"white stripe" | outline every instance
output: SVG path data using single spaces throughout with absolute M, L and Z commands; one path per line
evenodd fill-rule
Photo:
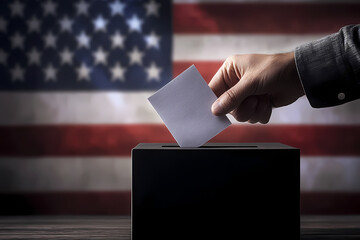
M 201 34 L 196 35 L 184 34 L 175 34 L 173 48 L 173 57 L 175 61 L 194 61 L 198 60 L 205 61 L 216 61 L 223 60 L 232 55 L 237 54 L 261 53 L 266 54 L 293 51 L 295 47 L 310 41 L 318 39 L 326 35 L 327 34 L 316 35 L 312 34 L 308 35 L 271 34 L 228 34 L 221 35 Z
M 71 191 L 124 190 L 130 190 L 131 180 L 131 162 L 130 158 L 122 157 L 56 157 L 34 158 L 3 158 L 0 158 L 0 192 L 23 192 L 46 191 Z M 301 191 L 360 191 L 360 157 L 303 157 L 301 160 Z
M 30 125 L 53 124 L 146 124 L 148 123 L 161 124 L 162 121 L 150 104 L 147 99 L 154 92 L 140 92 L 136 93 L 126 92 L 75 93 L 63 93 L 0 93 L 0 125 Z M 360 124 L 360 101 L 356 101 L 332 108 L 315 109 L 310 106 L 306 98 L 302 97 L 298 101 L 291 105 L 274 110 L 269 124 Z M 233 118 L 232 123 L 237 123 Z
M 122 157 L 55 157 L 33 158 L 6 158 L 2 157 L 0 160 L 0 192 L 33 191 L 80 191 L 112 190 L 129 190 L 131 182 L 131 162 L 130 158 Z
M 360 157 L 305 157 L 301 159 L 301 191 L 337 191 L 360 192 Z
M 0 94 L 0 107 L 1 111 L 0 118 L 0 125 L 7 125 L 36 124 L 76 124 L 85 123 L 89 124 L 110 123 L 114 124 L 141 123 L 147 122 L 152 123 L 160 123 L 161 120 L 151 106 L 147 99 L 153 92 L 96 92 L 86 93 L 82 92 L 40 93 L 6 93 L 4 92 Z
M 269 123 L 278 124 L 330 124 L 334 125 L 343 124 L 360 124 L 360 101 L 355 101 L 351 102 L 338 106 L 327 108 L 316 109 L 311 107 L 306 97 L 304 95 L 294 103 L 290 105 L 283 107 L 274 109 Z

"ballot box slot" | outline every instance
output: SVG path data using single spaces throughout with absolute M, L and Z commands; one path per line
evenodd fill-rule
M 235 145 L 231 146 L 227 145 L 218 145 L 214 146 L 201 146 L 198 148 L 206 148 L 210 149 L 221 148 L 258 148 L 258 146 L 251 145 L 245 146 L 247 145 Z M 164 145 L 161 147 L 168 148 L 180 148 L 179 146 L 175 145 Z

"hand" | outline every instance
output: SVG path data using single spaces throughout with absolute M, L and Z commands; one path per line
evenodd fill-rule
M 269 122 L 273 107 L 281 107 L 292 103 L 305 94 L 301 84 L 296 68 L 294 57 L 294 52 L 289 53 L 270 55 L 251 54 L 249 55 L 235 55 L 227 58 L 221 67 L 210 81 L 209 86 L 219 98 L 212 104 L 212 112 L 216 115 L 221 115 L 231 113 L 235 119 L 242 122 L 247 121 L 251 123 L 259 122 L 264 124 Z

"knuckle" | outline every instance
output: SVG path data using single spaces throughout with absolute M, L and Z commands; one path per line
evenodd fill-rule
M 244 105 L 245 104 L 241 104 L 235 109 L 234 109 L 232 114 L 237 121 L 241 122 L 245 122 L 250 120 L 254 120 L 256 118 L 255 115 L 255 109 L 251 107 L 250 108 Z
M 236 55 L 231 55 L 226 58 L 226 62 L 230 63 L 234 62 L 234 61 L 236 57 Z
M 233 105 L 237 103 L 237 96 L 233 88 L 230 89 L 225 92 L 225 93 L 228 105 Z
M 264 119 L 260 120 L 260 123 L 263 124 L 267 124 L 269 122 L 269 118 Z
M 260 121 L 260 123 L 265 124 L 267 124 L 269 121 L 272 113 L 272 109 L 269 105 L 268 107 L 265 112 L 266 112 L 266 113 Z
M 256 120 L 250 119 L 248 122 L 252 124 L 256 124 L 258 122 Z
M 231 114 L 235 119 L 236 120 L 239 122 L 244 122 L 249 119 L 244 119 L 244 118 L 238 109 L 235 109 L 235 110 L 231 112 Z

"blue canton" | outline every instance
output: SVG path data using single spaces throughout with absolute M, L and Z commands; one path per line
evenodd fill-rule
M 0 90 L 70 91 L 75 90 L 130 90 L 153 90 L 161 87 L 171 80 L 172 76 L 171 47 L 172 39 L 171 1 L 151 0 L 139 1 L 109 0 L 44 0 L 15 0 L 9 1 L 1 0 L 0 8 Z

